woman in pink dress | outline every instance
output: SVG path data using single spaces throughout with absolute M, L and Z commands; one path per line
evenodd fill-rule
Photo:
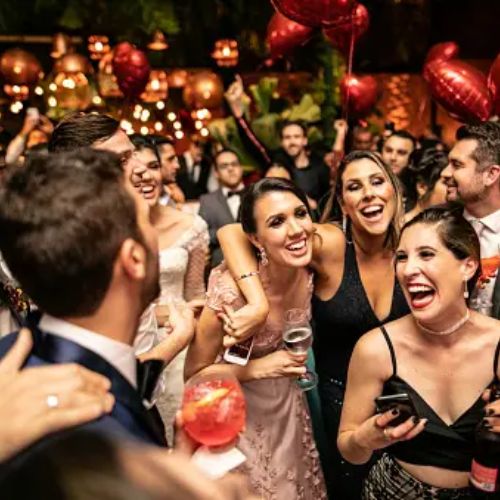
M 224 328 L 230 328 L 232 311 L 245 305 L 237 284 L 223 264 L 213 270 L 209 282 L 207 303 L 201 315 L 194 341 L 189 348 L 186 363 L 186 375 L 190 376 L 203 370 L 213 372 L 229 372 L 235 375 L 241 383 L 246 397 L 247 415 L 246 429 L 240 436 L 238 447 L 246 456 L 246 462 L 242 467 L 247 474 L 256 493 L 265 499 L 287 500 L 304 499 L 317 500 L 327 498 L 317 450 L 314 442 L 309 412 L 304 394 L 297 384 L 297 377 L 305 373 L 305 355 L 295 355 L 283 349 L 284 313 L 291 309 L 301 309 L 306 317 L 310 316 L 310 301 L 312 290 L 312 275 L 307 267 L 311 259 L 314 232 L 307 198 L 303 192 L 289 181 L 282 179 L 263 179 L 250 187 L 242 202 L 241 217 L 243 228 L 260 256 L 259 270 L 270 311 L 264 326 L 256 333 L 250 359 L 246 365 L 230 364 L 221 360 Z

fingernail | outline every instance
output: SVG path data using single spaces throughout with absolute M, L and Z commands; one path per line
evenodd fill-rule
M 485 408 L 484 412 L 487 416 L 491 416 L 494 415 L 495 411 L 493 408 Z
M 418 418 L 420 417 L 414 416 L 412 417 L 412 421 L 415 425 L 419 423 L 420 419 Z
M 492 425 L 488 422 L 483 420 L 483 421 L 481 425 L 482 428 L 487 429 L 491 429 L 492 427 Z
M 391 414 L 395 416 L 399 415 L 399 410 L 398 408 L 394 408 L 393 410 L 392 408 Z

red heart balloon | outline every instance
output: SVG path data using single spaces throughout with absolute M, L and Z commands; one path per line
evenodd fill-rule
M 358 117 L 366 116 L 373 108 L 377 101 L 379 92 L 377 80 L 372 75 L 366 75 L 362 77 L 352 74 L 346 75 L 340 80 L 340 89 L 343 107 L 350 113 Z
M 457 43 L 453 41 L 449 41 L 447 42 L 443 42 L 436 44 L 430 48 L 427 54 L 424 65 L 437 60 L 444 61 L 453 59 L 457 57 L 459 53 L 459 47 Z
M 304 44 L 310 37 L 313 30 L 309 27 L 300 24 L 287 18 L 277 11 L 271 19 L 268 26 L 266 41 L 267 41 L 272 59 L 277 59 L 289 53 L 298 45 Z
M 476 121 L 484 121 L 489 118 L 492 108 L 492 100 L 488 90 L 486 77 L 482 72 L 467 63 L 457 60 L 446 61 L 434 60 L 427 65 L 424 75 L 429 85 L 432 96 L 438 102 L 456 119 L 463 122 Z
M 332 27 L 323 29 L 325 35 L 334 46 L 346 54 L 349 49 L 351 41 L 351 33 L 354 37 L 354 42 L 356 42 L 368 29 L 370 21 L 368 11 L 364 5 L 358 3 L 351 15 L 343 16 Z
M 487 83 L 492 96 L 493 102 L 493 114 L 500 116 L 500 54 L 498 54 L 491 67 L 489 73 Z
M 148 81 L 150 72 L 150 66 L 145 53 L 128 42 L 123 42 L 115 46 L 113 60 L 113 71 L 117 79 L 118 86 L 127 99 L 131 99 L 139 96 L 143 91 Z
M 356 4 L 356 0 L 270 0 L 274 7 L 284 16 L 302 25 L 311 27 L 330 26 L 341 16 L 348 15 L 352 10 Z

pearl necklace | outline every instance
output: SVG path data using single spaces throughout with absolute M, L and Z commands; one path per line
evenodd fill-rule
M 420 329 L 429 334 L 437 336 L 446 336 L 451 334 L 455 332 L 463 326 L 470 318 L 470 311 L 471 310 L 467 309 L 465 316 L 461 318 L 458 322 L 449 328 L 445 330 L 441 331 L 436 331 L 429 329 L 425 327 L 415 318 L 416 323 Z

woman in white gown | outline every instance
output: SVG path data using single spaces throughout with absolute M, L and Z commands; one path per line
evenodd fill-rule
M 135 346 L 140 359 L 163 359 L 168 364 L 164 371 L 156 392 L 156 404 L 164 422 L 168 441 L 173 442 L 173 424 L 176 412 L 180 406 L 183 390 L 183 374 L 186 351 L 184 349 L 171 360 L 172 352 L 177 353 L 182 345 L 170 345 L 180 341 L 169 336 L 162 324 L 164 313 L 158 305 L 166 305 L 181 312 L 188 307 L 197 310 L 202 308 L 205 298 L 204 272 L 207 261 L 209 236 L 207 225 L 201 217 L 184 213 L 172 207 L 162 205 L 158 202 L 163 190 L 160 160 L 153 143 L 145 136 L 133 136 L 132 139 L 137 149 L 138 158 L 148 167 L 139 186 L 141 194 L 150 206 L 150 215 L 153 226 L 157 229 L 159 238 L 159 269 L 160 293 L 158 300 L 145 311 L 141 320 Z

